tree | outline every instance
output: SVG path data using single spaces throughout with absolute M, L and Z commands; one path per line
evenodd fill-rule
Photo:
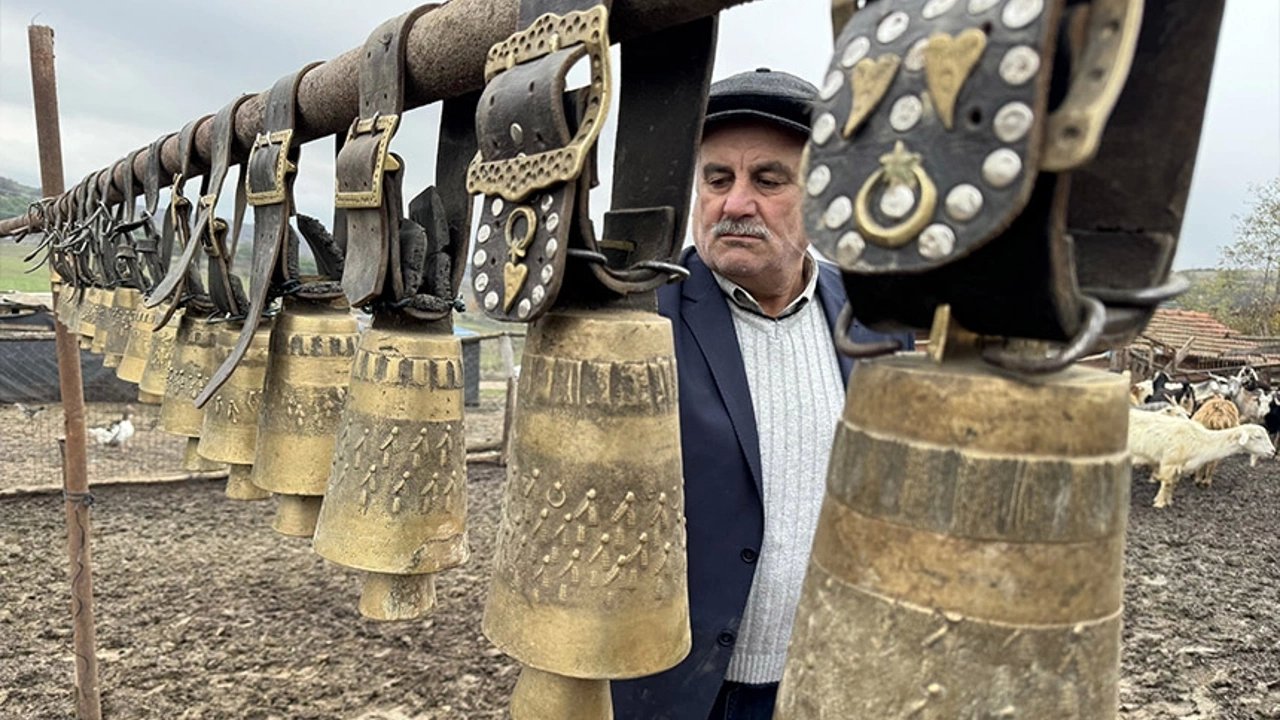
M 1233 286 L 1230 313 L 1236 320 L 1233 324 L 1248 334 L 1273 335 L 1280 326 L 1280 177 L 1263 184 L 1250 186 L 1254 197 L 1249 213 L 1243 217 L 1236 217 L 1237 227 L 1235 241 L 1222 249 L 1219 267 L 1228 273 L 1223 279 L 1224 284 Z

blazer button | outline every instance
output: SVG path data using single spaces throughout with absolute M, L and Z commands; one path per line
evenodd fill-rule
M 722 631 L 717 638 L 717 643 L 724 647 L 730 647 L 735 643 L 736 637 L 734 633 L 729 631 Z
M 741 560 L 746 563 L 751 564 L 755 563 L 758 558 L 758 553 L 754 550 L 750 548 L 742 549 L 740 555 Z

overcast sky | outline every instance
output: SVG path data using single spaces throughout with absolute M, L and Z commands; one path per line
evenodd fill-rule
M 408 3 L 383 0 L 348 2 L 218 0 L 214 2 L 130 0 L 0 0 L 0 175 L 39 187 L 26 26 L 33 20 L 55 30 L 65 176 L 69 184 L 200 115 L 215 111 L 238 93 L 265 91 L 275 79 L 313 60 L 326 60 L 360 44 L 376 24 L 413 6 Z M 1248 186 L 1280 176 L 1280 0 L 1228 0 L 1196 171 L 1175 268 L 1215 266 L 1221 246 L 1233 238 L 1237 217 L 1248 212 Z M 723 13 L 715 73 L 717 78 L 760 66 L 788 70 L 817 83 L 826 69 L 830 54 L 829 3 L 822 0 L 759 0 Z M 436 115 L 432 107 L 410 112 L 393 145 L 407 160 L 406 193 L 412 194 L 431 183 Z M 301 210 L 324 218 L 331 213 L 332 174 L 331 145 L 323 140 L 304 153 L 297 191 Z M 598 217 L 607 198 L 597 197 L 593 214 Z

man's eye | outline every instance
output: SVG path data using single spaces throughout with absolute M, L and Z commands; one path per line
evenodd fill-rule
M 731 183 L 731 179 L 726 176 L 714 176 L 707 179 L 706 182 L 709 187 L 716 188 L 721 188 L 728 187 Z

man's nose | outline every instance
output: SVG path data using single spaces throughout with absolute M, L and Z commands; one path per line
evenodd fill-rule
M 758 211 L 757 200 L 755 193 L 748 182 L 736 182 L 726 195 L 723 210 L 723 214 L 728 217 L 735 218 L 748 217 L 756 215 Z

